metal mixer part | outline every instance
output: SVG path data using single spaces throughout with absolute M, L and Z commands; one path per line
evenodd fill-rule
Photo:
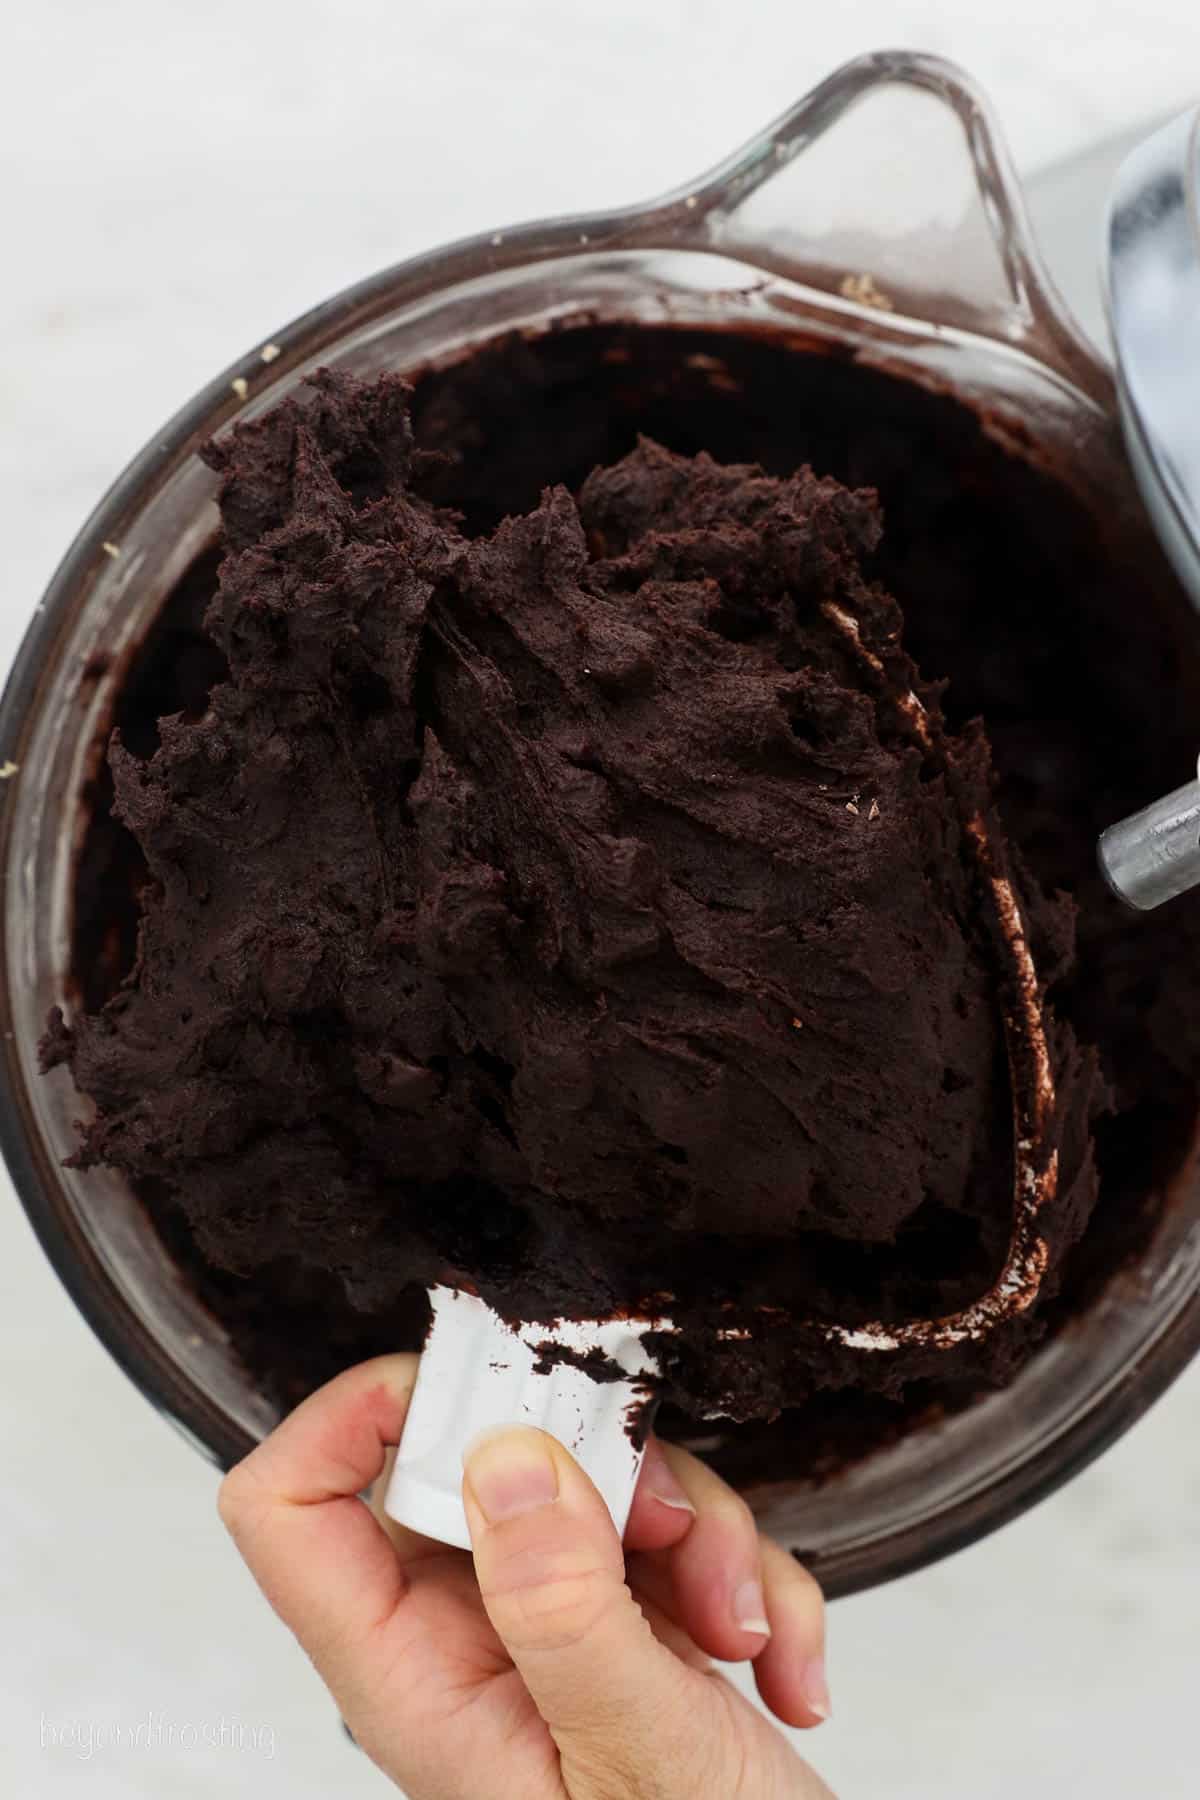
M 1126 157 L 1117 175 L 1109 213 L 1106 270 L 1107 300 L 1117 363 L 1122 421 L 1131 464 L 1162 544 L 1193 601 L 1200 609 L 1200 412 L 1196 373 L 1200 368 L 1200 111 L 1196 108 L 1158 129 Z M 1116 895 L 1133 907 L 1146 911 L 1200 885 L 1200 779 L 1187 784 L 1103 832 L 1097 847 L 1101 869 Z
M 1200 884 L 1200 778 L 1188 783 L 1134 815 L 1107 829 L 1098 840 L 1098 857 L 1101 869 L 1113 893 L 1132 907 L 1148 911 Z

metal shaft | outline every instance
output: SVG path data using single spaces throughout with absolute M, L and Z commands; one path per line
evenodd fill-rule
M 1139 812 L 1108 828 L 1098 840 L 1098 856 L 1101 869 L 1115 895 L 1133 907 L 1148 911 L 1200 884 L 1200 780 L 1194 780 Z

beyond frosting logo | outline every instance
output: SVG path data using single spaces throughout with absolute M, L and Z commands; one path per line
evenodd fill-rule
M 207 1720 L 174 1720 L 167 1715 L 151 1711 L 135 1722 L 84 1718 L 50 1720 L 43 1711 L 40 1722 L 40 1741 L 42 1750 L 66 1752 L 85 1762 L 102 1753 L 152 1752 L 186 1754 L 213 1750 L 251 1754 L 273 1761 L 277 1750 L 274 1727 L 221 1717 Z

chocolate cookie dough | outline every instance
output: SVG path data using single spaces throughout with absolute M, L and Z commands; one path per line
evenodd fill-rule
M 1012 999 L 965 820 L 983 819 L 1015 888 L 1043 990 L 1071 966 L 1072 907 L 1042 894 L 1004 838 L 982 729 L 946 727 L 937 693 L 901 649 L 901 611 L 869 571 L 886 525 L 874 496 L 802 468 L 783 478 L 642 442 L 627 456 L 481 533 L 436 504 L 438 466 L 414 448 L 405 383 L 322 375 L 303 403 L 288 402 L 208 450 L 222 481 L 223 561 L 206 624 L 228 667 L 203 707 L 161 719 L 151 756 L 113 736 L 115 809 L 149 867 L 134 967 L 102 1009 L 51 1023 L 45 1062 L 66 1061 L 95 1108 L 76 1161 L 109 1164 L 180 1207 L 206 1260 L 242 1278 L 286 1264 L 336 1278 L 352 1306 L 380 1324 L 414 1282 L 466 1279 L 509 1315 L 535 1319 L 665 1307 L 682 1329 L 665 1348 L 665 1393 L 692 1410 L 764 1417 L 815 1385 L 899 1388 L 935 1372 L 1002 1379 L 1037 1335 L 1036 1307 L 977 1340 L 869 1356 L 822 1327 L 942 1315 L 975 1299 L 1004 1263 L 1013 1214 L 1012 1086 L 1002 1018 Z M 1044 1223 L 1047 1299 L 1097 1197 L 1090 1128 L 1108 1098 L 1095 1060 L 1046 1006 L 1058 1191 Z M 915 741 L 906 704 L 916 698 L 930 729 Z

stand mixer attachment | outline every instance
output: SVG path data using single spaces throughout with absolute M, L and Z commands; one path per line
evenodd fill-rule
M 1193 602 L 1200 608 L 1200 414 L 1197 409 L 1196 371 L 1200 370 L 1200 211 L 1196 201 L 1200 174 L 1200 109 L 1177 117 L 1134 150 L 1120 169 L 1109 215 L 1106 276 L 1108 304 L 1117 361 L 1121 412 L 1127 451 L 1156 530 Z M 1101 870 L 1116 895 L 1132 907 L 1148 911 L 1200 884 L 1200 779 L 1193 780 L 1104 832 L 1097 845 Z
M 470 1540 L 461 1498 L 463 1453 L 478 1431 L 500 1424 L 535 1424 L 570 1447 L 601 1493 L 619 1532 L 624 1532 L 638 1477 L 659 1368 L 642 1341 L 646 1334 L 670 1335 L 671 1320 L 650 1317 L 509 1325 L 474 1293 L 440 1286 L 431 1293 L 433 1319 L 384 1503 L 389 1516 L 428 1536 L 469 1549 Z M 1012 1096 L 1013 1175 L 1010 1241 L 1003 1265 L 988 1290 L 957 1314 L 893 1324 L 874 1322 L 852 1326 L 810 1320 L 812 1332 L 862 1355 L 889 1354 L 908 1348 L 943 1350 L 988 1336 L 1002 1322 L 1026 1310 L 1036 1300 L 1049 1258 L 1040 1219 L 1057 1194 L 1058 1167 L 1052 1132 L 1056 1110 L 1055 1082 L 1042 1012 L 1041 991 L 1013 879 L 986 817 L 964 809 L 961 824 L 973 860 L 1001 973 L 998 983 Z M 940 752 L 940 724 L 911 690 L 898 703 L 901 727 L 954 792 L 953 776 Z M 886 663 L 864 640 L 855 616 L 829 601 L 823 609 L 871 686 L 886 694 Z M 754 1338 L 755 1329 L 734 1326 L 720 1335 L 732 1340 Z M 770 1332 L 770 1310 L 759 1307 L 756 1330 Z

